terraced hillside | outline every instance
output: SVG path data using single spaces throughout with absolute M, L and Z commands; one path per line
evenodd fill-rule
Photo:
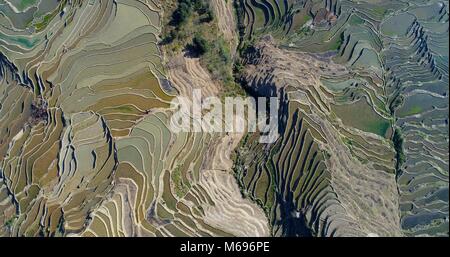
M 237 167 L 242 183 L 248 194 L 262 205 L 270 215 L 274 234 L 293 236 L 364 236 L 374 234 L 385 236 L 397 236 L 401 234 L 399 224 L 397 187 L 395 182 L 394 151 L 385 137 L 368 132 L 364 132 L 349 125 L 334 113 L 333 105 L 340 99 L 321 82 L 321 77 L 332 76 L 349 76 L 349 70 L 333 62 L 329 57 L 279 49 L 274 44 L 270 37 L 255 46 L 255 51 L 247 56 L 253 62 L 247 66 L 245 80 L 249 82 L 248 87 L 258 93 L 275 94 L 282 96 L 281 138 L 270 147 L 255 143 L 255 136 L 249 138 L 240 151 L 248 152 Z M 366 103 L 365 98 L 354 102 Z
M 0 49 L 1 54 L 0 135 L 0 234 L 14 236 L 222 236 L 230 235 L 261 236 L 269 233 L 264 214 L 255 204 L 242 197 L 230 169 L 232 165 L 230 144 L 236 145 L 242 135 L 214 135 L 202 133 L 188 133 L 174 134 L 169 129 L 169 118 L 174 110 L 170 109 L 170 100 L 176 95 L 187 94 L 193 81 L 202 81 L 207 86 L 212 82 L 197 60 L 188 60 L 183 69 L 164 68 L 162 52 L 158 44 L 160 40 L 162 8 L 160 2 L 147 0 L 121 0 L 117 1 L 35 1 L 24 7 L 25 1 L 0 1 L 1 16 Z M 238 217 L 240 222 L 232 222 Z
M 449 236 L 448 189 L 449 152 L 449 86 L 448 67 L 449 4 L 443 1 L 353 0 L 113 0 L 0 0 L 0 236 L 369 236 Z M 259 133 L 193 132 L 174 132 L 170 121 L 177 110 L 170 103 L 177 96 L 191 98 L 195 89 L 201 89 L 204 97 L 245 96 L 279 97 L 279 140 L 270 144 L 261 144 Z M 191 112 L 182 114 L 195 125 L 202 125 Z M 238 112 L 233 113 L 234 120 L 243 119 Z
M 250 195 L 270 212 L 275 233 L 324 235 L 375 232 L 355 211 L 363 206 L 365 210 L 374 214 L 372 223 L 391 216 L 391 226 L 401 227 L 404 235 L 448 235 L 448 159 L 448 49 L 448 3 L 440 1 L 357 1 L 307 1 L 238 1 L 238 9 L 245 18 L 241 20 L 241 40 L 246 48 L 244 60 L 248 67 L 242 77 L 249 90 L 258 95 L 277 95 L 285 99 L 282 139 L 273 146 L 263 149 L 259 146 L 244 147 L 252 157 L 239 160 L 238 170 L 242 184 Z M 346 164 L 351 159 L 354 168 L 343 168 L 350 173 L 340 179 L 341 165 Z M 286 217 L 291 217 L 289 222 L 299 223 L 300 231 L 291 231 L 291 224 L 285 224 Z M 373 198 L 374 192 L 390 192 L 386 196 Z M 257 43 L 268 34 L 274 38 L 268 42 Z M 397 210 L 395 181 L 398 188 L 399 216 Z M 351 219 L 355 216 L 359 218 L 356 226 Z M 333 147 L 333 142 L 347 149 Z M 377 224 L 381 234 L 388 235 Z M 373 188 L 387 186 L 384 190 Z M 339 185 L 344 182 L 352 185 Z

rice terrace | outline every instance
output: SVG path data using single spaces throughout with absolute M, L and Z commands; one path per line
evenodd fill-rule
M 410 237 L 449 237 L 449 2 L 440 0 L 48 0 L 0 0 L 0 237 Z M 186 121 L 189 129 L 176 130 L 171 125 L 176 118 Z M 187 106 L 173 105 L 175 99 L 187 99 Z M 241 124 L 240 130 L 226 130 L 231 124 Z M 220 129 L 207 129 L 212 119 Z M 238 99 L 247 99 L 241 106 Z

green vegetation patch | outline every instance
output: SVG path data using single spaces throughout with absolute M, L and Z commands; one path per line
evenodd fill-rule
M 190 183 L 187 181 L 183 181 L 182 170 L 180 166 L 178 166 L 172 173 L 172 180 L 174 185 L 175 193 L 179 198 L 181 198 L 185 196 L 189 191 L 191 187 Z
M 404 141 L 403 136 L 400 129 L 398 128 L 396 128 L 394 132 L 393 139 L 392 138 L 393 142 L 394 148 L 396 152 L 396 170 L 399 171 L 404 163 L 405 161 L 405 156 L 403 148 Z
M 332 40 L 330 46 L 329 45 L 329 50 L 335 51 L 333 50 L 339 50 L 344 41 L 344 33 L 341 33 L 340 35 Z
M 244 93 L 240 86 L 235 83 L 233 72 L 234 61 L 231 55 L 230 45 L 222 38 L 217 23 L 208 0 L 179 0 L 171 3 L 174 5 L 166 12 L 171 13 L 166 19 L 163 34 L 163 39 L 162 43 L 165 47 L 166 52 L 170 56 L 174 56 L 184 51 L 189 56 L 200 58 L 201 65 L 209 70 L 213 80 L 220 82 L 223 86 L 222 96 L 228 96 L 243 95 Z
M 378 115 L 367 102 L 363 100 L 359 100 L 358 102 L 352 104 L 338 105 L 332 105 L 333 110 L 339 118 L 341 118 L 344 124 L 350 126 L 354 127 L 361 130 L 379 135 L 385 137 L 388 130 L 390 126 L 390 121 Z

